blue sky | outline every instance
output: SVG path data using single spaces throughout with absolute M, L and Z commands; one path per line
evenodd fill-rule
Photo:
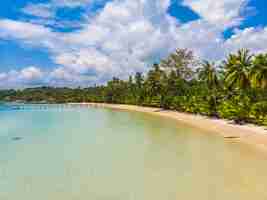
M 166 56 L 177 48 L 191 48 L 200 59 L 223 59 L 227 53 L 235 51 L 240 48 L 248 48 L 255 52 L 267 52 L 267 5 L 266 0 L 222 0 L 218 1 L 210 0 L 69 0 L 5 0 L 1 2 L 0 13 L 0 88 L 11 88 L 32 87 L 42 85 L 65 86 L 85 86 L 104 83 L 113 76 L 125 77 L 138 71 L 146 72 L 150 64 Z

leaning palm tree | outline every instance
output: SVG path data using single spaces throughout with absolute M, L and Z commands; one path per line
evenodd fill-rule
M 267 54 L 260 54 L 256 56 L 255 57 L 253 61 L 253 67 L 252 67 L 250 75 L 252 86 L 255 88 L 267 89 Z
M 250 87 L 250 73 L 252 66 L 252 56 L 247 49 L 240 49 L 237 54 L 232 54 L 228 57 L 227 61 L 224 62 L 225 68 L 225 82 L 228 87 L 231 88 L 246 89 Z
M 199 78 L 201 81 L 205 82 L 208 88 L 211 89 L 218 88 L 219 84 L 218 72 L 217 71 L 214 63 L 211 63 L 207 61 L 204 61 L 202 64 L 202 68 L 201 68 L 198 70 Z

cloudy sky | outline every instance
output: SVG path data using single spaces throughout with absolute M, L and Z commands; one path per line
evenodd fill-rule
M 244 47 L 254 52 L 267 52 L 267 0 L 1 0 L 0 16 L 0 88 L 11 88 L 32 87 L 41 85 L 64 86 L 84 86 L 103 83 L 115 75 L 123 78 L 138 71 L 145 72 L 153 62 L 165 57 L 176 48 L 188 48 L 193 50 L 198 57 L 205 59 L 223 59 L 226 54 Z

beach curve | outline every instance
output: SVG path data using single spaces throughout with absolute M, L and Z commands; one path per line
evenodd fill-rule
M 160 108 L 147 107 L 132 105 L 118 104 L 96 103 L 68 103 L 74 105 L 80 105 L 92 107 L 108 108 L 113 109 L 131 111 L 141 112 L 154 115 L 170 118 L 194 127 L 211 132 L 211 131 L 220 135 L 223 139 L 228 140 L 235 140 L 251 145 L 256 148 L 267 153 L 267 129 L 264 127 L 253 125 L 254 124 L 239 125 L 223 119 L 215 119 L 209 118 L 205 116 L 197 115 L 169 110 L 165 110 Z

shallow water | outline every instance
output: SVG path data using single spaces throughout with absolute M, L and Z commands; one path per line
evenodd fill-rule
M 176 200 L 180 199 L 193 200 L 249 200 L 253 199 L 262 200 L 267 200 L 267 157 L 247 146 L 233 141 L 225 141 L 219 136 L 199 130 L 172 120 L 141 113 L 120 111 L 96 108 L 63 108 L 57 105 L 43 108 L 32 106 L 27 107 L 22 110 L 2 109 L 0 115 L 0 199 L 7 200 L 127 200 Z

